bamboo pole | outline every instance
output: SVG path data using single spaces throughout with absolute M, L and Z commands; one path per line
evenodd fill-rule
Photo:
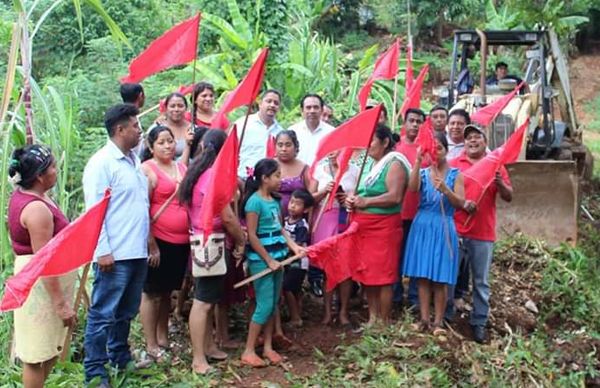
M 144 116 L 154 111 L 160 107 L 160 103 L 159 103 L 155 105 L 142 112 L 137 115 L 138 120 L 139 119 Z
M 240 142 L 239 140 L 238 149 L 240 153 L 241 151 L 242 145 L 244 138 L 247 124 L 251 109 L 252 104 L 248 104 L 247 109 L 247 110 L 244 121 L 240 137 Z
M 394 78 L 394 92 L 393 97 L 392 116 L 392 120 L 391 127 L 392 131 L 395 131 L 397 120 L 397 113 L 396 115 L 397 108 L 397 104 L 398 84 L 398 73 Z
M 73 309 L 76 315 L 84 295 L 84 292 L 87 297 L 86 285 L 90 267 L 90 262 L 84 266 L 82 275 L 80 279 L 78 291 L 74 302 Z M 69 353 L 69 351 L 73 333 L 76 326 L 76 323 L 68 328 L 67 334 L 64 343 L 63 349 L 61 355 L 61 361 L 65 361 Z
M 266 268 L 266 269 L 239 282 L 234 285 L 234 289 L 237 289 L 243 286 L 263 277 L 275 271 L 270 268 Z M 282 271 L 283 267 L 307 255 L 304 252 L 293 256 L 284 260 L 280 262 Z

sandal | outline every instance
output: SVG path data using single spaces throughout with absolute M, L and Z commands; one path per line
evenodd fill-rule
M 413 331 L 415 331 L 423 333 L 428 332 L 430 328 L 430 326 L 429 322 L 423 320 L 419 321 L 419 322 L 411 324 L 410 326 Z
M 432 333 L 431 334 L 435 337 L 443 336 L 447 334 L 447 330 L 440 325 L 434 325 L 432 329 Z
M 290 348 L 293 344 L 293 343 L 290 339 L 283 335 L 279 334 L 278 335 L 274 335 L 272 339 L 273 347 L 278 349 L 281 350 L 285 350 Z
M 146 354 L 148 358 L 152 360 L 152 361 L 160 364 L 166 361 L 166 357 L 167 353 L 164 349 L 160 348 L 158 350 L 150 351 L 151 350 L 146 350 Z
M 278 353 L 274 351 L 268 351 L 270 352 L 265 352 L 263 353 L 263 357 L 267 358 L 271 364 L 277 365 L 277 364 L 281 363 L 284 359 L 285 358 Z
M 262 368 L 267 366 L 263 359 L 262 359 L 255 354 L 251 356 L 247 356 L 243 355 L 241 357 L 241 364 L 249 366 L 255 368 Z

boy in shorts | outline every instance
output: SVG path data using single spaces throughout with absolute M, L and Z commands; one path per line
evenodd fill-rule
M 285 218 L 284 228 L 298 245 L 303 246 L 308 246 L 310 238 L 307 212 L 314 204 L 314 200 L 311 194 L 307 190 L 301 189 L 293 192 L 288 205 L 288 217 Z M 301 303 L 302 287 L 309 265 L 307 257 L 304 257 L 285 267 L 283 283 L 283 290 L 290 314 L 290 325 L 297 327 L 301 327 L 303 323 L 301 317 Z

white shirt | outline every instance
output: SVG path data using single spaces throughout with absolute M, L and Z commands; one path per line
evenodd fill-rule
M 336 178 L 331 173 L 329 163 L 325 160 L 318 164 L 315 170 L 313 177 L 318 182 L 317 190 L 321 190 Z M 340 180 L 340 186 L 346 193 L 354 191 L 357 180 L 358 182 L 359 167 L 350 162 L 346 171 Z M 333 207 L 339 207 L 339 203 L 337 201 L 333 201 Z M 320 206 L 324 205 L 325 198 L 321 201 Z
M 448 147 L 448 152 L 446 156 L 446 160 L 451 160 L 457 158 L 464 150 L 465 145 L 463 141 L 463 143 L 454 143 L 451 139 L 449 135 L 447 135 Z
M 240 161 L 238 171 L 238 177 L 243 178 L 247 177 L 246 168 L 248 167 L 253 168 L 258 161 L 266 157 L 266 148 L 269 137 L 275 136 L 283 129 L 276 120 L 269 127 L 261 121 L 258 112 L 249 116 L 240 150 Z M 245 117 L 242 117 L 236 121 L 238 138 L 240 140 Z
M 293 130 L 296 134 L 299 142 L 299 151 L 297 158 L 310 166 L 314 161 L 320 140 L 335 129 L 334 127 L 320 120 L 318 127 L 313 131 L 307 128 L 305 119 L 289 127 L 289 130 Z
M 149 204 L 147 179 L 140 167 L 140 162 L 136 154 L 131 151 L 126 155 L 109 139 L 105 146 L 95 153 L 89 160 L 85 167 L 83 175 L 83 186 L 86 208 L 88 209 L 99 201 L 104 195 L 106 188 L 110 187 L 112 191 L 104 222 L 94 256 L 94 263 L 101 256 L 111 253 L 115 260 L 142 259 L 147 259 L 147 243 L 149 227 Z

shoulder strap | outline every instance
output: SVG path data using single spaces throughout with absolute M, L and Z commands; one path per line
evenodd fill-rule
M 180 173 L 177 161 L 176 164 L 176 186 L 174 191 L 171 195 L 163 204 L 151 219 L 151 224 L 155 223 L 164 212 L 174 199 L 175 197 L 178 193 L 180 185 Z

